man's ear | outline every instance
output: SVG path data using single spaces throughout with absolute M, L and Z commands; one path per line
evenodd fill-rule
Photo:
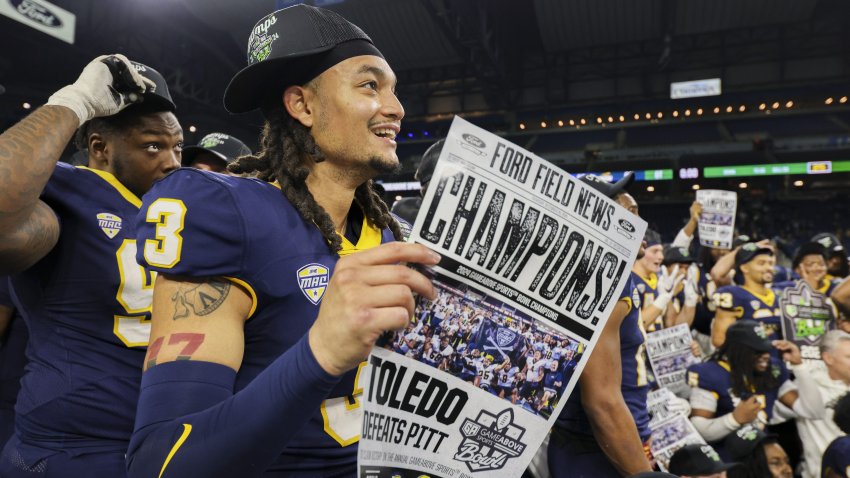
M 314 113 L 312 107 L 316 97 L 314 93 L 309 89 L 303 86 L 290 86 L 283 92 L 282 97 L 283 105 L 289 114 L 307 128 L 312 128 L 314 121 Z
M 109 164 L 109 148 L 108 143 L 102 134 L 98 133 L 91 133 L 88 138 L 87 142 L 88 146 L 90 160 L 103 164 Z

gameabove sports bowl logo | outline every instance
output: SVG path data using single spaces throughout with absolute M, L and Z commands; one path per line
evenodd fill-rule
M 47 8 L 33 0 L 8 0 L 15 8 L 17 12 L 31 20 L 35 21 L 49 27 L 57 28 L 62 26 L 62 21 Z
M 508 459 L 520 456 L 526 447 L 525 443 L 520 441 L 526 430 L 513 423 L 513 414 L 511 409 L 507 409 L 495 416 L 482 409 L 475 420 L 465 419 L 460 428 L 462 434 L 464 438 L 460 444 L 454 459 L 465 463 L 471 472 L 487 471 L 500 469 L 504 467 Z
M 634 238 L 633 234 L 635 233 L 636 229 L 630 222 L 625 219 L 619 219 L 618 224 L 619 224 L 616 228 L 617 232 L 623 236 L 629 239 L 633 239 Z
M 476 154 L 480 156 L 486 156 L 486 153 L 482 149 L 486 148 L 486 143 L 478 137 L 468 133 L 462 135 L 463 142 L 460 142 L 460 144 L 463 148 Z
M 320 302 L 326 290 L 329 279 L 329 268 L 321 264 L 315 263 L 310 263 L 297 270 L 297 276 L 299 287 L 308 299 L 315 305 Z

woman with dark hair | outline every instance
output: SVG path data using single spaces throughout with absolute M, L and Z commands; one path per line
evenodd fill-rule
M 725 442 L 725 447 L 730 457 L 741 465 L 728 471 L 728 478 L 792 478 L 793 472 L 789 458 L 777 439 L 776 435 L 766 434 L 754 426 L 748 425 L 729 435 Z
M 725 342 L 707 362 L 691 366 L 688 370 L 688 381 L 692 389 L 690 400 L 692 409 L 691 421 L 707 442 L 718 442 L 745 425 L 752 424 L 759 428 L 764 428 L 773 416 L 775 402 L 781 402 L 800 416 L 817 416 L 817 399 L 798 400 L 798 392 L 789 378 L 789 374 L 783 362 L 771 357 L 770 352 L 775 348 L 765 337 L 760 324 L 751 320 L 739 320 L 727 329 Z M 792 344 L 783 341 L 777 343 L 777 348 L 785 355 L 797 356 L 799 350 Z M 728 457 L 724 446 L 720 443 L 714 446 L 724 459 Z

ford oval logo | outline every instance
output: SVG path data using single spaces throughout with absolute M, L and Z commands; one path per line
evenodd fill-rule
M 47 8 L 33 0 L 9 0 L 10 2 L 17 12 L 31 20 L 35 21 L 49 27 L 57 28 L 62 26 L 62 21 Z
M 628 221 L 624 219 L 621 219 L 618 221 L 620 226 L 625 230 L 629 232 L 635 232 L 635 227 Z
M 473 135 L 469 134 L 463 134 L 462 136 L 465 141 L 470 144 L 478 148 L 485 148 L 486 144 L 479 138 Z

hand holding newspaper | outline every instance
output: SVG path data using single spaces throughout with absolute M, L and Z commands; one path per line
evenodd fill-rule
M 442 262 L 429 271 L 438 290 L 437 300 L 417 299 L 414 321 L 381 347 L 376 347 L 362 371 L 364 412 L 358 466 L 361 477 L 427 476 L 434 477 L 520 477 L 566 402 L 624 286 L 646 229 L 646 223 L 558 168 L 527 151 L 461 119 L 455 118 L 409 239 L 427 246 L 442 255 Z

